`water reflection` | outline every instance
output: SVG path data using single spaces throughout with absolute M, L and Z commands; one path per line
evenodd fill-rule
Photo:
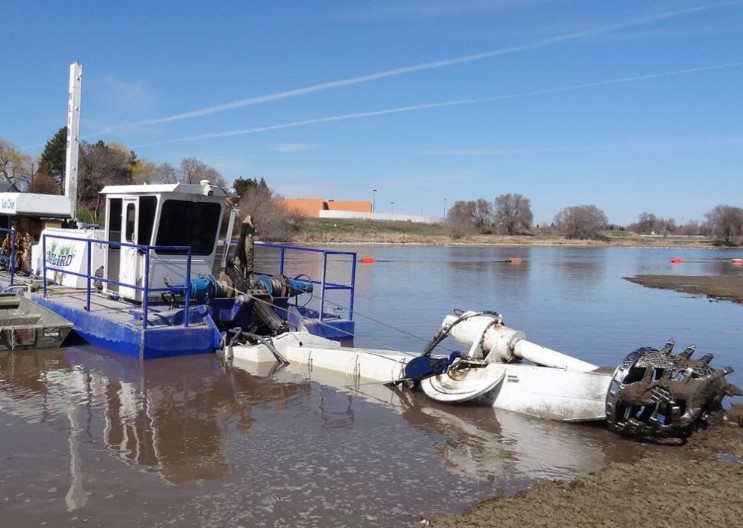
M 693 275 L 741 275 L 743 271 L 741 267 L 732 265 L 731 259 L 739 255 L 739 251 L 732 249 L 689 249 L 647 248 L 641 249 L 625 250 L 625 256 L 631 256 L 635 260 L 630 265 L 636 268 L 632 274 Z M 672 262 L 671 259 L 680 259 L 681 262 Z
M 108 449 L 125 462 L 158 474 L 170 483 L 182 483 L 196 480 L 220 478 L 232 469 L 223 452 L 227 422 L 235 422 L 238 430 L 248 435 L 254 420 L 251 415 L 254 405 L 276 402 L 280 407 L 298 395 L 308 394 L 307 384 L 274 384 L 258 381 L 243 370 L 221 368 L 221 363 L 211 356 L 189 356 L 178 361 L 160 360 L 144 362 L 83 348 L 24 352 L 0 352 L 1 385 L 0 404 L 4 411 L 23 417 L 30 421 L 47 422 L 66 416 L 70 422 L 70 442 L 73 474 L 79 474 L 79 458 L 73 454 L 78 450 L 80 435 L 95 436 L 97 416 L 103 419 L 102 440 Z M 75 497 L 83 497 L 83 492 L 74 492 Z
M 411 522 L 420 511 L 443 513 L 456 510 L 499 489 L 517 490 L 538 478 L 564 478 L 596 469 L 614 455 L 607 454 L 607 447 L 618 445 L 605 431 L 545 425 L 508 413 L 495 413 L 491 408 L 439 406 L 417 393 L 397 393 L 379 384 L 299 365 L 278 369 L 274 365 L 236 364 L 230 367 L 211 355 L 142 362 L 104 353 L 88 347 L 61 350 L 0 354 L 0 408 L 6 414 L 26 420 L 6 441 L 8 450 L 23 442 L 23 434 L 50 436 L 63 431 L 69 463 L 64 494 L 64 509 L 72 515 L 77 511 L 127 512 L 133 508 L 153 515 L 153 509 L 121 494 L 132 487 L 169 502 L 185 501 L 179 510 L 192 525 L 218 525 L 248 514 L 252 522 L 298 526 L 365 523 L 387 526 Z M 97 454 L 98 447 L 134 471 L 94 483 L 98 471 L 113 471 Z M 53 504 L 38 508 L 40 520 L 54 517 Z M 160 476 L 161 487 L 152 481 L 143 482 L 135 475 L 143 473 Z M 14 481 L 16 487 L 34 489 L 34 481 Z M 154 510 L 155 518 L 165 523 L 173 519 Z M 121 495 L 122 502 L 106 502 L 106 498 Z M 0 470 L 0 488 L 6 485 Z M 32 476 L 33 463 L 25 471 Z
M 517 304 L 529 296 L 530 283 L 529 278 L 531 269 L 528 248 L 455 248 L 446 264 L 446 285 L 443 289 L 450 292 L 455 292 L 453 296 L 458 307 L 468 309 L 472 303 L 494 302 L 496 298 L 499 303 L 510 302 Z M 510 259 L 518 259 L 510 263 Z
M 401 389 L 391 389 L 383 385 L 350 378 L 334 372 L 292 364 L 279 370 L 268 371 L 268 365 L 235 360 L 234 367 L 245 370 L 257 377 L 265 376 L 274 382 L 303 384 L 310 379 L 320 384 L 320 416 L 325 428 L 352 427 L 355 417 L 354 407 L 359 405 L 351 396 L 358 397 L 394 410 L 409 424 L 423 433 L 446 464 L 447 471 L 453 475 L 485 482 L 495 482 L 501 490 L 517 490 L 537 478 L 563 479 L 598 469 L 609 460 L 632 458 L 632 449 L 625 450 L 626 441 L 600 427 L 556 423 L 532 418 L 505 411 L 497 411 L 491 407 L 440 404 L 425 397 L 422 393 Z M 404 449 L 391 437 L 388 444 L 392 452 L 397 447 Z M 323 395 L 332 395 L 331 402 L 333 412 L 328 411 L 329 407 Z M 329 387 L 341 390 L 341 394 Z

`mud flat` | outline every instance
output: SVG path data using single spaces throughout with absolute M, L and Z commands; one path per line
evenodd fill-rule
M 727 300 L 743 304 L 743 276 L 680 276 L 658 275 L 638 275 L 631 277 L 625 277 L 626 280 L 651 288 L 668 289 L 698 295 L 703 295 L 713 299 L 722 300 Z
M 676 528 L 742 526 L 743 522 L 743 495 L 739 492 L 743 478 L 743 429 L 732 425 L 720 425 L 697 433 L 684 445 L 656 445 L 637 442 L 640 459 L 630 463 L 613 463 L 603 469 L 568 482 L 543 482 L 526 491 L 486 500 L 461 514 L 421 521 L 417 526 L 433 526 L 441 528 L 486 527 L 513 528 L 530 527 L 621 527 L 630 526 Z M 728 414 L 731 423 L 739 424 L 743 415 L 743 404 L 732 406 Z

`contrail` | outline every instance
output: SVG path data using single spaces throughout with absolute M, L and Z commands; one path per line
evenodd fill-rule
M 243 107 L 288 99 L 318 92 L 422 71 L 442 68 L 512 54 L 544 48 L 553 45 L 643 25 L 666 19 L 743 3 L 739 0 L 735 0 L 647 16 L 596 28 L 546 38 L 529 43 L 448 59 L 391 69 L 360 76 L 316 84 L 296 89 L 253 97 L 169 116 L 121 124 L 105 128 L 97 133 L 102 134 L 124 127 L 164 124 L 222 112 Z
M 407 106 L 389 109 L 354 113 L 310 119 L 260 127 L 184 137 L 158 142 L 136 145 L 132 148 L 137 148 L 201 140 L 252 134 L 263 132 L 330 122 L 357 119 L 451 106 L 473 104 L 559 93 L 609 85 L 613 84 L 626 83 L 672 76 L 702 72 L 743 66 L 743 61 L 730 63 L 700 67 L 683 69 L 657 73 L 604 80 L 592 82 L 504 95 L 456 100 L 425 104 Z

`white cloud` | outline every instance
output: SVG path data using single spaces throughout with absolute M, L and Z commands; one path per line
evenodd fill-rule
M 742 1 L 731 1 L 644 16 L 605 26 L 601 26 L 540 39 L 528 43 L 515 45 L 473 54 L 390 69 L 360 76 L 336 80 L 271 94 L 249 97 L 244 99 L 194 110 L 170 116 L 126 123 L 109 127 L 105 132 L 123 127 L 156 125 L 189 119 L 214 114 L 248 106 L 262 104 L 306 95 L 319 92 L 373 81 L 391 77 L 464 64 L 517 53 L 545 48 L 559 44 L 642 26 L 668 19 L 732 5 L 742 5 Z
M 743 145 L 743 136 L 680 140 L 668 139 L 636 139 L 619 142 L 584 146 L 562 147 L 483 148 L 442 149 L 426 151 L 422 154 L 442 156 L 479 157 L 491 157 L 527 154 L 548 154 L 574 152 L 605 151 L 610 152 L 648 152 L 655 153 L 661 151 L 672 152 L 681 151 L 715 149 L 740 149 Z
M 373 7 L 344 12 L 333 18 L 348 20 L 359 20 L 363 21 L 384 20 L 406 18 L 421 18 L 448 17 L 462 15 L 474 15 L 528 7 L 549 2 L 553 0 L 469 0 L 465 1 L 457 0 L 427 0 L 423 1 L 386 4 L 377 3 Z
M 526 154 L 559 153 L 577 149 L 557 147 L 548 147 L 544 148 L 538 147 L 526 147 L 524 148 L 477 148 L 445 149 L 424 151 L 423 154 L 442 156 L 480 157 L 490 157 Z
M 254 128 L 211 133 L 178 138 L 140 145 L 135 145 L 135 148 L 146 146 L 151 146 L 252 134 L 324 123 L 358 119 L 452 106 L 475 104 L 552 94 L 579 90 L 621 83 L 626 83 L 692 73 L 696 73 L 743 66 L 743 62 L 731 63 L 670 71 L 636 76 L 632 76 L 531 91 L 505 95 L 448 101 L 408 106 L 381 110 L 361 112 L 303 120 Z

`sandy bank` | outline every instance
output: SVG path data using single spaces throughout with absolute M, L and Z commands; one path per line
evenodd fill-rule
M 384 232 L 366 232 L 313 233 L 297 234 L 293 239 L 294 244 L 338 244 L 361 245 L 390 244 L 408 244 L 438 246 L 516 246 L 601 247 L 709 248 L 714 247 L 711 241 L 685 237 L 665 238 L 630 237 L 622 238 L 611 238 L 604 240 L 583 240 L 549 236 L 526 236 L 480 235 L 455 238 L 445 235 L 426 235 Z
M 719 300 L 728 300 L 739 303 L 743 303 L 743 276 L 680 276 L 658 275 L 640 275 L 632 277 L 625 277 L 626 280 L 651 288 L 668 289 L 698 295 L 702 295 Z
M 719 426 L 695 434 L 684 446 L 661 446 L 637 443 L 641 458 L 633 463 L 614 463 L 596 472 L 568 482 L 545 482 L 513 496 L 496 498 L 484 501 L 462 514 L 423 522 L 417 525 L 444 528 L 481 527 L 517 528 L 525 527 L 610 527 L 677 528 L 742 526 L 743 522 L 743 496 L 739 493 L 743 475 L 743 430 L 739 427 Z M 734 412 L 741 415 L 737 405 Z

